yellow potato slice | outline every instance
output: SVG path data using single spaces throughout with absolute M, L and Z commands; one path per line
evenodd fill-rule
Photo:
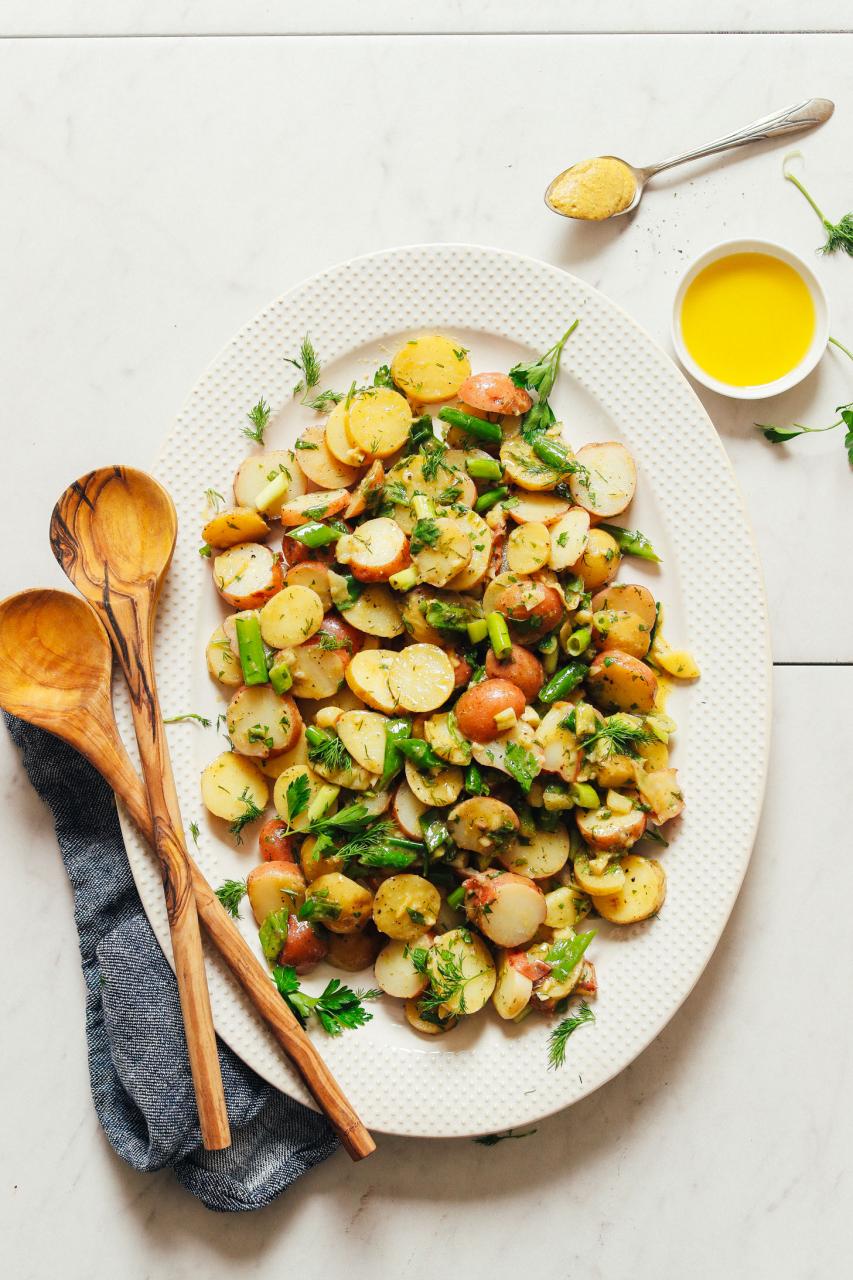
M 269 532 L 269 526 L 262 516 L 254 509 L 246 507 L 234 507 L 220 512 L 207 522 L 202 531 L 202 540 L 213 547 L 223 549 L 245 542 L 253 542 L 266 536 Z
M 296 743 L 288 751 L 276 756 L 257 762 L 265 775 L 274 781 L 287 769 L 294 765 L 303 764 L 308 764 L 307 742 L 303 725 Z
M 381 774 L 383 770 L 386 738 L 385 729 L 388 722 L 385 716 L 372 711 L 348 711 L 343 714 L 337 722 L 335 728 L 340 739 L 354 760 L 365 769 L 374 774 Z
M 290 585 L 285 587 L 263 606 L 260 612 L 261 633 L 266 644 L 275 649 L 299 645 L 320 629 L 323 619 L 323 602 L 316 592 L 308 587 L 299 585 Z
M 409 711 L 423 713 L 437 709 L 446 701 L 452 692 L 455 684 L 454 668 L 446 652 L 432 644 L 417 643 L 408 646 L 396 655 L 388 675 L 389 687 L 399 706 Z
M 469 510 L 462 513 L 457 513 L 456 518 L 467 531 L 471 544 L 472 553 L 469 563 L 445 585 L 450 589 L 456 591 L 467 591 L 477 586 L 485 577 L 489 566 L 494 536 L 491 529 L 482 517 L 473 511 Z
M 290 586 L 305 586 L 315 592 L 321 600 L 324 612 L 328 612 L 332 606 L 328 568 L 323 562 L 306 560 L 289 567 L 285 576 L 285 585 Z
M 551 541 L 548 528 L 540 522 L 531 522 L 518 526 L 511 531 L 507 541 L 507 562 L 511 571 L 522 575 L 534 573 L 548 564 L 551 550 Z
M 428 953 L 427 966 L 433 989 L 437 995 L 447 997 L 440 1010 L 453 1014 L 474 1014 L 484 1006 L 491 996 L 496 982 L 496 973 L 491 954 L 482 939 L 465 929 L 456 929 L 438 936 Z M 460 972 L 463 979 L 461 983 L 451 977 L 450 973 Z
M 624 511 L 633 499 L 637 476 L 634 459 L 625 446 L 619 442 L 608 441 L 585 445 L 578 452 L 576 460 L 586 468 L 586 472 L 579 472 L 569 477 L 569 485 L 575 502 L 591 513 L 603 519 L 607 519 Z
M 405 442 L 408 437 L 412 422 L 411 410 L 405 398 L 395 391 L 382 387 L 369 389 L 352 397 L 347 409 L 345 401 L 344 424 L 346 434 L 353 445 L 372 458 L 386 458 L 397 452 Z
M 325 430 L 323 426 L 318 425 L 307 428 L 301 435 L 296 455 L 300 469 L 307 478 L 323 490 L 335 490 L 352 486 L 358 478 L 358 465 L 346 465 L 332 453 L 327 446 Z
M 288 480 L 287 495 L 293 497 L 305 494 L 307 487 L 305 479 L 296 462 L 295 454 L 290 450 L 274 450 L 263 453 L 250 455 L 242 462 L 235 476 L 233 485 L 235 502 L 238 506 L 258 508 L 257 498 L 281 474 Z M 264 507 L 264 513 L 277 516 L 278 509 Z M 278 506 L 282 503 L 279 497 Z
M 550 493 L 540 492 L 525 492 L 516 490 L 504 505 L 508 515 L 517 525 L 535 521 L 550 527 L 568 512 L 572 504 L 567 500 Z
M 471 744 L 459 733 L 458 728 L 452 730 L 448 713 L 439 713 L 426 719 L 423 727 L 425 739 L 439 757 L 449 763 L 466 766 L 471 762 Z
M 418 801 L 430 807 L 444 807 L 454 803 L 462 790 L 464 775 L 462 769 L 457 766 L 450 766 L 435 773 L 428 771 L 420 772 L 411 760 L 407 760 L 405 766 L 405 775 L 410 789 Z
M 591 603 L 592 612 L 607 610 L 625 611 L 637 615 L 645 625 L 648 632 L 653 629 L 657 621 L 657 610 L 654 596 L 648 588 L 639 584 L 625 583 L 615 583 L 594 594 Z
M 293 765 L 281 773 L 276 780 L 274 790 L 274 803 L 277 815 L 288 822 L 294 830 L 299 831 L 306 829 L 309 822 L 309 810 L 320 789 L 328 785 L 309 765 Z M 291 818 L 288 809 L 287 792 L 289 787 L 301 777 L 306 777 L 308 784 L 308 802 L 304 809 Z M 333 811 L 331 806 L 327 813 Z
M 560 572 L 574 565 L 583 554 L 586 547 L 590 524 L 589 513 L 578 506 L 571 509 L 550 526 L 549 531 L 551 543 L 550 554 L 550 568 L 556 572 Z
M 345 671 L 345 678 L 350 689 L 367 705 L 381 712 L 392 714 L 396 709 L 396 699 L 389 686 L 388 678 L 393 661 L 399 656 L 395 651 L 380 649 L 363 649 L 353 656 Z
M 365 588 L 358 599 L 343 615 L 346 621 L 367 635 L 382 638 L 392 638 L 402 634 L 404 628 L 400 610 L 390 589 L 383 584 L 374 584 Z
M 439 533 L 434 543 L 422 546 L 420 550 L 413 553 L 412 558 L 417 568 L 419 578 L 423 582 L 436 587 L 442 587 L 469 565 L 472 555 L 472 546 L 469 534 L 464 524 L 459 519 L 442 517 L 433 521 Z
M 412 942 L 436 923 L 441 906 L 440 894 L 433 884 L 421 876 L 410 874 L 393 875 L 382 882 L 375 895 L 373 905 L 373 920 L 379 930 L 393 939 Z
M 497 856 L 507 869 L 519 875 L 532 879 L 541 879 L 557 874 L 567 862 L 570 851 L 570 838 L 565 828 L 559 828 L 552 832 L 537 831 L 529 841 L 517 840 L 504 851 L 499 850 Z
M 350 467 L 360 467 L 365 461 L 367 456 L 364 450 L 353 444 L 346 432 L 346 417 L 348 412 L 345 401 L 341 401 L 334 407 L 325 424 L 325 441 L 328 451 L 341 463 Z
M 220 625 L 214 631 L 206 647 L 206 658 L 209 674 L 220 683 L 227 686 L 237 686 L 243 683 L 243 674 L 239 659 L 233 650 L 224 628 Z
M 228 751 L 221 754 L 205 768 L 201 776 L 202 799 L 209 812 L 231 823 L 246 816 L 248 803 L 263 811 L 269 799 L 269 786 L 260 769 L 252 762 L 234 752 Z
M 415 948 L 426 948 L 431 945 L 432 937 L 423 934 L 409 941 L 397 940 L 389 942 L 379 953 L 375 960 L 374 971 L 376 982 L 380 989 L 389 995 L 408 1000 L 420 995 L 427 987 L 428 977 L 417 970 L 412 962 L 411 953 Z
M 627 925 L 639 922 L 655 914 L 663 905 L 666 894 L 666 878 L 664 870 L 658 861 L 628 854 L 618 861 L 625 876 L 623 888 L 616 894 L 596 898 L 596 909 L 603 918 L 617 925 Z
M 423 455 L 417 454 L 400 459 L 389 471 L 387 479 L 392 484 L 401 485 L 406 494 L 406 502 L 410 503 L 415 494 L 422 494 L 437 503 L 451 500 L 461 506 L 472 508 L 477 497 L 476 485 L 465 469 L 466 454 L 461 450 L 450 449 L 443 457 L 434 474 L 425 475 Z M 397 504 L 394 517 L 404 532 L 411 533 L 416 519 L 409 505 Z
M 553 490 L 556 484 L 569 478 L 570 471 L 560 472 L 555 470 L 539 458 L 531 445 L 520 437 L 503 442 L 500 452 L 500 459 L 508 478 L 522 489 L 534 492 Z M 566 447 L 558 432 L 548 432 L 548 437 L 558 441 Z M 573 456 L 569 449 L 569 457 Z
M 437 403 L 455 397 L 464 381 L 470 376 L 471 368 L 465 349 L 460 343 L 441 335 L 433 334 L 410 340 L 394 356 L 391 365 L 391 372 L 394 382 L 409 396 L 420 403 Z

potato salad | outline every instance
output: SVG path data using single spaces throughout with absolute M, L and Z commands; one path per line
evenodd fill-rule
M 564 1018 L 550 1033 L 550 1061 L 561 1066 L 569 1033 L 593 1016 L 588 1001 L 596 995 L 594 920 L 628 928 L 657 914 L 666 894 L 661 828 L 677 818 L 685 804 L 668 748 L 676 727 L 664 708 L 669 679 L 696 679 L 693 657 L 664 640 L 662 606 L 648 586 L 631 581 L 630 557 L 659 560 L 644 534 L 614 521 L 629 509 L 638 480 L 634 458 L 622 442 L 608 440 L 571 448 L 548 400 L 574 323 L 545 355 L 507 370 L 481 371 L 457 339 L 438 333 L 414 337 L 360 386 L 321 391 L 321 370 L 309 339 L 291 362 L 300 370 L 299 396 L 308 423 L 291 449 L 266 447 L 270 408 L 259 400 L 245 430 L 256 446 L 233 477 L 233 502 L 210 490 L 201 552 L 227 611 L 206 646 L 208 672 L 228 699 L 224 716 L 230 747 L 209 763 L 200 780 L 205 806 L 244 845 L 250 829 L 257 834 L 260 860 L 243 881 L 227 881 L 218 896 L 235 915 L 245 893 L 278 988 L 302 1017 L 312 1009 L 331 1032 L 368 1019 L 353 1013 L 358 996 L 333 979 L 320 998 L 299 994 L 299 978 L 321 962 L 351 974 L 373 969 L 376 991 L 398 999 L 413 1031 L 435 1037 L 490 1006 L 500 1019 L 518 1021 L 532 1012 Z M 351 998 L 349 1021 L 322 1012 Z

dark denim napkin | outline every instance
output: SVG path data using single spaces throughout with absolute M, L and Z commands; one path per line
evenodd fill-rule
M 87 761 L 58 738 L 8 715 L 5 719 L 33 785 L 52 812 L 61 853 L 72 886 L 83 973 L 87 988 L 86 1025 L 92 1094 L 99 1120 L 114 1151 L 133 1168 L 147 1173 L 170 1165 L 179 1181 L 211 1210 L 246 1211 L 266 1206 L 306 1171 L 330 1155 L 339 1144 L 326 1119 L 267 1085 L 219 1041 L 219 1054 L 233 1139 L 231 1149 L 207 1153 L 201 1145 L 175 979 L 146 918 L 129 868 L 111 790 Z

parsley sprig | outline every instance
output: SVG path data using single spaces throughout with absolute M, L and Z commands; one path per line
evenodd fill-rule
M 523 419 L 521 426 L 521 435 L 528 443 L 556 420 L 549 403 L 549 398 L 558 374 L 562 352 L 568 339 L 578 326 L 580 319 L 576 319 L 555 345 L 536 360 L 528 364 L 519 363 L 510 369 L 509 376 L 517 387 L 536 392 L 537 399 Z
M 364 1007 L 364 1002 L 379 998 L 382 993 L 378 989 L 354 990 L 344 985 L 336 978 L 331 979 L 321 994 L 315 998 L 301 990 L 299 979 L 293 967 L 277 965 L 273 969 L 273 976 L 279 992 L 301 1024 L 305 1026 L 311 1016 L 315 1016 L 328 1034 L 337 1036 L 345 1029 L 357 1028 L 372 1020 L 372 1013 Z
M 770 424 L 754 423 L 771 444 L 783 444 L 805 434 L 818 434 L 836 429 L 842 426 L 846 427 L 844 446 L 847 452 L 849 465 L 853 468 L 853 401 L 835 408 L 839 416 L 838 420 L 824 427 L 814 428 L 797 422 L 788 427 L 778 427 Z M 830 336 L 828 341 L 853 360 L 853 352 L 835 338 Z

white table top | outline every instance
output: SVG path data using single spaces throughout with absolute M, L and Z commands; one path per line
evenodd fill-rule
M 846 6 L 831 0 L 807 6 L 812 35 L 794 34 L 797 5 L 719 3 L 718 26 L 752 34 L 701 34 L 675 1 L 628 6 L 508 5 L 435 4 L 435 20 L 410 6 L 384 3 L 285 7 L 214 4 L 42 5 L 7 2 L 0 20 L 0 240 L 3 256 L 0 362 L 9 486 L 4 592 L 61 581 L 47 544 L 44 511 L 73 475 L 113 459 L 146 466 L 195 377 L 233 332 L 270 298 L 325 265 L 387 245 L 432 240 L 478 241 L 540 257 L 577 273 L 622 304 L 666 346 L 674 283 L 688 258 L 710 242 L 744 233 L 780 240 L 808 257 L 821 240 L 819 222 L 780 174 L 785 141 L 661 178 L 632 221 L 578 228 L 550 215 L 540 199 L 548 178 L 573 159 L 609 150 L 646 163 L 813 93 L 836 100 L 834 120 L 799 141 L 809 185 L 836 217 L 850 207 L 851 35 L 843 34 Z M 476 1275 L 483 1256 L 496 1280 L 532 1264 L 552 1274 L 643 1280 L 669 1275 L 826 1277 L 853 1243 L 844 1192 L 850 1125 L 851 1020 L 841 1016 L 853 948 L 843 909 L 852 881 L 840 820 L 853 702 L 852 477 L 838 431 L 774 451 L 750 426 L 755 417 L 823 424 L 853 393 L 853 371 L 836 352 L 798 389 L 770 404 L 740 406 L 701 392 L 735 466 L 761 550 L 770 603 L 776 671 L 776 720 L 767 801 L 752 867 L 727 933 L 694 994 L 657 1042 L 619 1079 L 523 1140 L 494 1147 L 381 1139 L 378 1154 L 358 1167 L 336 1156 L 261 1215 L 210 1216 L 163 1174 L 143 1179 L 112 1156 L 91 1109 L 85 1060 L 83 997 L 68 890 L 49 821 L 2 735 L 9 895 L 27 908 L 7 915 L 1 1081 L 8 1108 L 1 1215 L 16 1232 L 15 1277 L 110 1277 L 267 1275 L 298 1260 L 317 1276 L 344 1262 L 353 1280 L 376 1274 L 378 1257 L 415 1277 L 449 1266 Z M 833 334 L 853 341 L 852 265 L 839 258 L 814 260 L 831 302 Z

